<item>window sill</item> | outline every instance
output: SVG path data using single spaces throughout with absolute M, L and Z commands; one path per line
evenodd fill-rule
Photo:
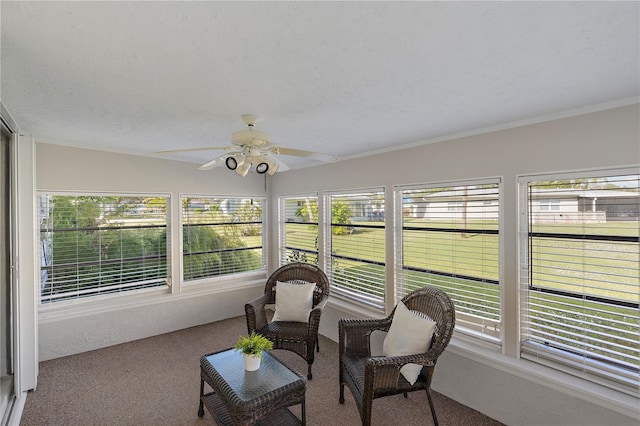
M 201 280 L 195 284 L 183 285 L 180 293 L 172 293 L 170 287 L 158 288 L 138 291 L 133 294 L 122 294 L 106 296 L 91 300 L 78 300 L 59 302 L 52 305 L 38 306 L 38 323 L 54 322 L 63 319 L 73 319 L 103 313 L 114 312 L 127 309 L 200 297 L 204 295 L 228 292 L 256 287 L 263 288 L 265 279 L 263 275 L 230 279 L 213 281 Z

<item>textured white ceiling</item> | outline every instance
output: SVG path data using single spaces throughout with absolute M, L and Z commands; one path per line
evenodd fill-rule
M 322 152 L 344 158 L 406 146 L 451 135 L 602 104 L 635 102 L 639 94 L 639 2 L 82 2 L 1 2 L 1 98 L 19 124 L 41 141 L 111 151 L 153 156 L 155 151 L 191 147 L 229 145 L 231 132 L 244 128 L 240 115 L 256 114 L 260 119 L 256 127 L 268 133 L 277 145 Z M 201 163 L 221 153 L 206 151 L 164 157 Z M 281 157 L 294 168 L 308 164 L 309 160 Z

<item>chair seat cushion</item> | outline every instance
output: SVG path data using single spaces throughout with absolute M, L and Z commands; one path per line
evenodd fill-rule
M 427 352 L 435 329 L 436 323 L 430 319 L 419 316 L 411 311 L 400 301 L 396 308 L 389 331 L 383 343 L 383 355 L 391 357 L 396 356 L 418 354 Z M 400 371 L 409 383 L 413 385 L 416 381 L 421 371 L 422 366 L 417 364 L 405 364 Z
M 313 295 L 316 285 L 315 283 L 297 284 L 277 281 L 276 285 L 275 304 L 275 312 L 272 321 L 291 321 L 307 323 L 309 320 L 309 315 L 313 306 Z

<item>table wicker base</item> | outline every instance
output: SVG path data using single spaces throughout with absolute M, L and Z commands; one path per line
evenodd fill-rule
M 261 366 L 257 371 L 245 372 L 243 357 L 239 352 L 230 349 L 203 356 L 200 361 L 201 367 L 200 397 L 198 415 L 204 417 L 204 406 L 219 425 L 306 425 L 305 401 L 306 380 L 298 373 L 291 369 L 274 356 L 263 352 Z M 299 419 L 287 408 L 294 405 L 301 405 L 301 419 Z M 205 382 L 211 387 L 212 392 L 205 394 Z
M 204 406 L 210 414 L 216 421 L 219 425 L 228 426 L 234 425 L 230 415 L 226 406 L 217 394 L 211 392 L 201 397 Z M 288 408 L 283 408 L 269 414 L 268 416 L 259 420 L 255 425 L 258 426 L 297 426 L 302 423 Z M 204 411 L 202 406 L 198 414 L 201 418 L 204 414 Z

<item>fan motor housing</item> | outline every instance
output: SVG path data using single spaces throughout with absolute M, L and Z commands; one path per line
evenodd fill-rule
M 244 145 L 248 145 L 256 147 L 261 147 L 265 146 L 270 145 L 267 134 L 263 132 L 255 130 L 242 130 L 236 131 L 232 134 L 232 144 L 243 146 Z

